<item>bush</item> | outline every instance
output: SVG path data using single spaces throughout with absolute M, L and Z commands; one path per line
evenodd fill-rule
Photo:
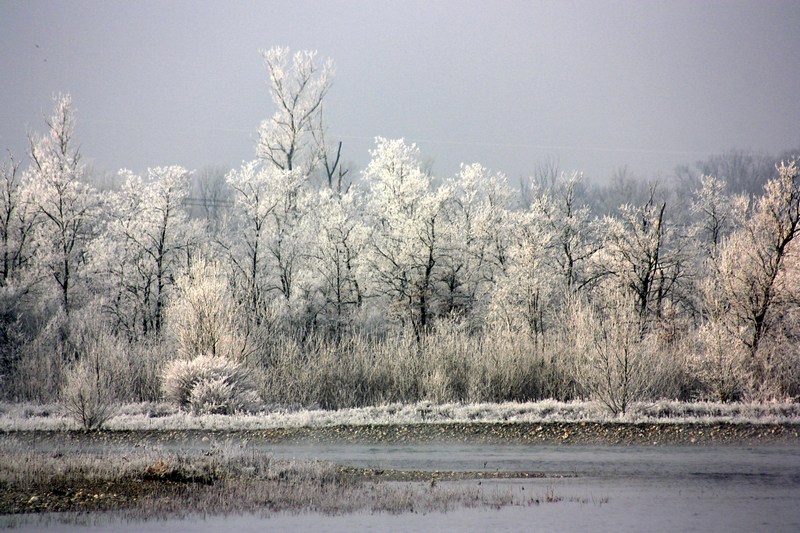
M 247 343 L 245 337 L 240 334 L 239 311 L 236 301 L 231 295 L 230 286 L 221 271 L 219 265 L 199 261 L 192 268 L 190 273 L 178 280 L 175 294 L 167 310 L 167 321 L 170 331 L 176 342 L 179 357 L 189 359 L 205 355 L 222 356 L 241 361 L 246 354 Z
M 113 376 L 102 365 L 98 365 L 98 358 L 89 357 L 74 365 L 67 373 L 62 400 L 69 415 L 81 424 L 85 430 L 98 429 L 115 414 L 115 403 L 113 381 Z
M 260 402 L 253 385 L 246 372 L 240 365 L 223 357 L 215 356 L 201 356 L 191 360 L 177 360 L 171 363 L 164 372 L 163 389 L 166 400 L 176 405 L 181 409 L 188 410 L 195 414 L 231 414 L 239 412 L 251 412 L 257 409 Z
M 61 399 L 68 413 L 87 430 L 98 429 L 115 414 L 117 399 L 128 397 L 130 377 L 128 367 L 127 345 L 118 339 L 101 320 L 97 319 L 97 307 L 90 305 L 70 317 L 66 325 L 66 335 L 59 349 L 66 369 L 61 390 Z

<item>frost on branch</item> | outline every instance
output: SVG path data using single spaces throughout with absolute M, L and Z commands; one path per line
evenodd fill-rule
M 274 47 L 262 53 L 268 72 L 272 99 L 276 109 L 272 117 L 263 121 L 259 128 L 258 157 L 285 171 L 300 170 L 307 175 L 316 167 L 320 156 L 315 140 L 321 138 L 321 117 L 324 98 L 332 82 L 333 64 L 329 59 L 320 66 L 316 60 L 316 51 L 299 51 L 291 56 L 288 48 Z
M 219 356 L 235 361 L 243 360 L 247 353 L 247 342 L 240 332 L 238 305 L 231 296 L 228 284 L 222 272 L 217 265 L 201 261 L 194 265 L 189 273 L 178 280 L 176 294 L 167 312 L 167 316 L 170 330 L 177 344 L 177 351 L 180 358 L 189 360 L 199 356 Z
M 184 203 L 189 194 L 190 171 L 178 166 L 148 168 L 145 178 L 126 170 L 120 171 L 120 177 L 124 179 L 122 189 L 109 195 L 109 219 L 104 232 L 95 242 L 91 254 L 99 280 L 108 284 L 108 292 L 114 295 L 108 306 L 109 313 L 114 316 L 115 326 L 130 337 L 160 334 L 163 326 L 165 309 L 176 278 L 180 275 L 185 258 L 196 242 L 200 231 L 198 225 L 189 220 Z
M 375 232 L 370 252 L 371 282 L 378 293 L 387 297 L 397 317 L 414 328 L 418 337 L 430 326 L 435 281 L 438 276 L 443 253 L 442 241 L 440 234 L 443 223 L 443 212 L 449 192 L 445 186 L 432 192 L 431 176 L 422 170 L 417 147 L 413 144 L 408 145 L 402 139 L 390 140 L 378 137 L 376 141 L 376 148 L 371 152 L 372 158 L 363 175 L 370 188 L 371 200 L 368 209 Z
M 218 266 L 200 260 L 191 270 L 190 274 L 179 280 L 177 294 L 168 311 L 169 324 L 177 345 L 179 357 L 168 365 L 163 374 L 163 391 L 166 399 L 183 409 L 188 409 L 196 414 L 207 413 L 228 414 L 257 409 L 259 399 L 250 376 L 251 371 L 243 365 L 247 354 L 247 342 L 239 327 L 238 306 L 231 296 L 228 284 Z
M 80 162 L 80 155 L 74 139 L 74 116 L 70 95 L 64 95 L 55 98 L 55 110 L 48 122 L 48 130 L 43 136 L 30 138 L 30 156 L 33 163 L 29 169 L 31 189 L 31 197 L 35 199 L 41 222 L 37 227 L 36 261 L 40 268 L 56 282 L 62 308 L 67 314 L 73 309 L 72 297 L 84 266 L 86 247 L 94 235 L 99 214 L 98 198 L 95 190 L 83 181 L 86 167 Z

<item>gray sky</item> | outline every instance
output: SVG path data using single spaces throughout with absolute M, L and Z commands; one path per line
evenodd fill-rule
M 336 63 L 336 76 L 326 104 L 331 138 L 344 140 L 345 157 L 363 169 L 376 135 L 416 141 L 438 175 L 452 175 L 460 162 L 479 162 L 514 179 L 531 173 L 545 158 L 556 159 L 562 170 L 581 170 L 593 178 L 604 178 L 626 163 L 637 176 L 666 177 L 678 163 L 688 163 L 732 148 L 772 153 L 800 146 L 800 1 L 706 1 L 312 1 L 208 2 L 152 1 L 0 1 L 0 147 L 23 155 L 26 132 L 42 130 L 55 93 L 71 92 L 77 113 L 77 134 L 84 155 L 104 170 L 178 164 L 197 169 L 210 165 L 234 166 L 253 157 L 258 123 L 272 113 L 265 69 L 258 50 L 277 45 L 316 50 Z

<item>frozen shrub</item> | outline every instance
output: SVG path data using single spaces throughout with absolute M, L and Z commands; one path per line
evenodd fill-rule
M 191 360 L 176 360 L 167 367 L 164 374 L 163 389 L 166 399 L 182 409 L 189 410 L 196 414 L 212 413 L 223 414 L 252 411 L 257 408 L 259 401 L 253 385 L 244 369 L 238 364 L 226 358 L 217 356 L 201 356 Z
M 238 390 L 224 377 L 214 377 L 199 380 L 191 390 L 189 401 L 193 414 L 227 414 L 253 411 L 259 402 L 258 396 L 252 389 Z
M 169 328 L 176 342 L 179 356 L 187 360 L 201 355 L 222 356 L 235 360 L 242 360 L 246 352 L 246 341 L 239 331 L 237 304 L 231 295 L 229 285 L 218 264 L 199 261 L 192 268 L 189 274 L 179 279 L 177 283 L 176 293 L 167 310 L 167 317 Z
M 661 366 L 663 360 L 659 355 L 652 336 L 644 332 L 640 315 L 631 302 L 619 301 L 615 305 L 601 311 L 587 306 L 576 306 L 573 321 L 576 333 L 577 363 L 577 379 L 588 397 L 600 401 L 613 415 L 624 414 L 633 402 L 649 399 L 661 386 L 660 382 L 664 374 Z
M 65 355 L 65 373 L 61 391 L 61 399 L 68 413 L 87 430 L 99 428 L 115 414 L 116 401 L 128 395 L 130 376 L 126 345 L 115 336 L 104 322 L 92 316 L 97 307 L 91 304 L 71 316 L 65 328 L 66 335 L 60 348 L 61 353 Z
M 67 373 L 62 400 L 69 415 L 81 424 L 85 430 L 98 429 L 115 414 L 113 376 L 107 369 L 97 364 L 97 359 L 87 358 L 72 367 Z
M 238 411 L 230 405 L 235 396 L 233 388 L 224 377 L 203 378 L 192 387 L 189 399 L 189 403 L 194 414 L 224 414 Z

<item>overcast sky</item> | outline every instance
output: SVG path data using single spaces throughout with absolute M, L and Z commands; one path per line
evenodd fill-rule
M 331 138 L 343 140 L 346 158 L 363 169 L 375 136 L 403 137 L 418 144 L 438 175 L 453 174 L 461 162 L 479 162 L 514 179 L 531 173 L 545 159 L 557 160 L 562 170 L 581 170 L 593 178 L 604 178 L 626 163 L 634 174 L 646 177 L 667 177 L 676 164 L 692 162 L 734 148 L 770 154 L 800 146 L 800 1 L 703 1 L 324 1 L 194 2 L 162 1 L 0 1 L 0 148 L 23 154 L 27 131 L 42 130 L 55 93 L 70 92 L 77 112 L 77 134 L 84 156 L 103 171 L 175 164 L 197 169 L 212 165 L 234 166 L 254 157 L 255 133 L 260 121 L 272 114 L 266 72 L 259 50 L 277 45 L 316 50 L 336 63 L 336 75 L 326 106 Z

